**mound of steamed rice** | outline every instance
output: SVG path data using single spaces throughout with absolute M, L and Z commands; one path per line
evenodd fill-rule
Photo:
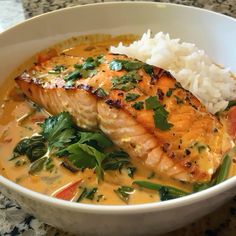
M 205 53 L 203 50 L 199 50 L 195 45 L 190 43 L 180 42 L 180 39 L 171 39 L 168 34 L 160 32 L 152 37 L 149 29 L 146 34 L 145 32 L 141 39 L 132 43 L 128 46 L 124 46 L 121 42 L 117 47 L 111 47 L 110 50 L 112 53 L 123 54 L 135 58 L 152 65 L 168 70 L 184 88 L 192 92 L 206 107 L 208 111 L 214 114 L 225 109 L 228 105 L 228 101 L 236 99 L 236 81 L 233 79 L 229 69 L 223 69 L 213 63 Z

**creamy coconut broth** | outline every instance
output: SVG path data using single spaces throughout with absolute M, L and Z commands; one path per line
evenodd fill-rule
M 87 168 L 74 171 L 67 167 L 66 168 L 62 158 L 52 157 L 43 169 L 38 171 L 38 167 L 29 173 L 32 164 L 25 155 L 20 156 L 10 161 L 14 149 L 18 142 L 26 137 L 29 137 L 42 131 L 40 126 L 49 115 L 48 113 L 28 100 L 14 83 L 12 83 L 13 78 L 9 78 L 10 82 L 8 91 L 2 86 L 0 94 L 6 94 L 1 98 L 0 123 L 0 147 L 1 157 L 0 162 L 1 172 L 3 176 L 29 189 L 51 196 L 73 201 L 78 201 L 83 203 L 102 204 L 113 204 L 117 205 L 128 204 L 138 204 L 142 203 L 155 202 L 160 200 L 160 196 L 158 191 L 140 187 L 139 185 L 133 184 L 134 181 L 139 180 L 151 182 L 165 186 L 171 186 L 182 191 L 187 194 L 193 192 L 193 185 L 185 182 L 172 179 L 164 175 L 156 174 L 137 160 L 129 158 L 129 163 L 115 170 L 108 170 L 104 171 L 104 177 L 102 181 L 98 181 L 97 175 L 93 168 Z M 78 56 L 86 58 L 96 56 L 107 53 L 108 49 L 111 45 L 116 45 L 121 41 L 128 43 L 132 42 L 136 37 L 120 36 L 116 38 L 91 36 L 88 36 L 84 44 L 85 37 L 83 37 L 65 42 L 62 48 L 69 47 L 61 52 L 67 55 Z M 236 169 L 234 160 L 232 160 L 227 178 L 235 175 Z M 222 113 L 221 118 L 223 123 L 225 121 L 226 113 Z M 21 66 L 21 69 L 30 65 L 30 63 Z M 61 47 L 55 47 L 58 52 Z M 116 149 L 116 146 L 110 149 Z

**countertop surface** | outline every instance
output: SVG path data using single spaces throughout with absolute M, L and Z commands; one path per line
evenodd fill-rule
M 43 13 L 66 7 L 90 3 L 110 2 L 109 1 L 97 0 L 21 0 L 0 0 L 0 32 L 1 32 L 14 25 L 26 19 Z M 0 235 L 11 235 L 38 236 L 45 235 L 49 236 L 56 235 L 68 235 L 42 223 L 38 220 L 24 212 L 22 209 L 11 201 L 0 194 Z M 183 235 L 187 236 L 200 235 L 216 236 L 217 235 L 236 235 L 236 198 L 231 201 L 215 211 L 215 212 L 184 228 L 168 234 L 168 236 L 178 236 Z M 198 7 L 207 9 L 222 13 L 236 18 L 236 0 L 165 0 L 158 1 L 159 2 L 168 2 Z

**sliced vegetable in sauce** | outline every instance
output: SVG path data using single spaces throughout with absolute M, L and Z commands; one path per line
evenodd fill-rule
M 177 198 L 189 195 L 190 194 L 179 189 L 169 186 L 165 186 L 158 184 L 146 181 L 134 181 L 133 184 L 135 184 L 141 187 L 146 188 L 152 190 L 158 191 L 159 192 L 161 201 L 163 201 Z
M 54 196 L 54 197 L 65 200 L 69 200 L 69 201 L 73 199 L 75 197 L 77 190 L 78 192 L 78 187 L 82 180 L 81 179 L 73 183 L 71 183 L 61 189 L 52 195 Z
M 130 196 L 130 194 L 133 194 L 134 193 L 134 189 L 132 187 L 126 186 L 122 186 L 117 189 L 114 189 L 114 191 L 120 199 L 126 203 L 127 204 L 129 200 Z

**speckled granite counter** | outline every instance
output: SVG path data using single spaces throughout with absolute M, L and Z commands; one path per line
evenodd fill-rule
M 105 2 L 102 0 L 27 0 L 22 0 L 23 6 L 20 0 L 0 0 L 0 10 L 1 14 L 0 19 L 0 32 L 12 25 L 27 18 L 50 11 L 62 8 L 83 4 L 98 2 Z M 68 235 L 42 223 L 27 214 L 11 201 L 0 194 L 0 235 L 21 235 L 28 236 L 33 235 L 38 236 L 45 235 L 49 236 L 56 235 Z M 182 236 L 205 235 L 212 236 L 221 235 L 225 236 L 232 235 L 236 235 L 236 198 L 211 214 L 196 222 L 180 230 L 170 233 L 165 236 Z M 167 2 L 176 3 L 204 8 L 222 13 L 236 18 L 236 0 L 167 0 L 160 0 L 159 2 Z

